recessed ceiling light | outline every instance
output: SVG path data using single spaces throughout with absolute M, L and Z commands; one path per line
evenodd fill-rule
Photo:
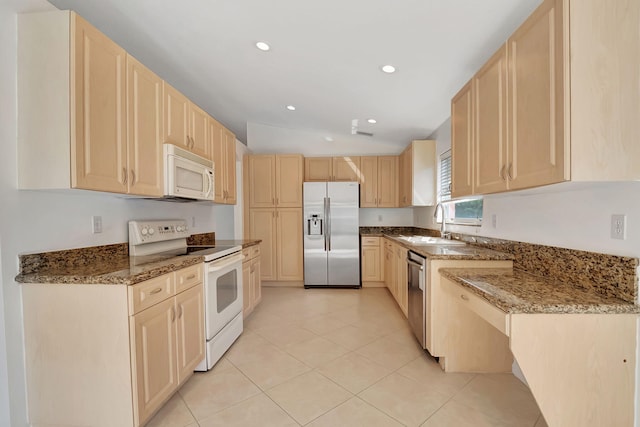
M 296 109 L 296 107 L 292 105 L 287 105 L 286 108 L 291 111 L 297 110 Z
M 331 136 L 327 136 L 323 139 L 325 139 L 325 141 L 329 142 L 333 142 L 334 140 Z
M 257 42 L 256 45 L 256 47 L 262 51 L 268 51 L 270 50 L 270 46 L 265 42 Z
M 385 65 L 381 67 L 382 71 L 386 73 L 393 73 L 397 70 L 396 69 L 393 65 Z
M 367 121 L 368 123 L 373 124 L 377 123 L 378 122 L 374 119 L 368 119 Z

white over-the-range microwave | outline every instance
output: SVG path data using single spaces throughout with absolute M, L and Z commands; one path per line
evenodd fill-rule
M 164 198 L 169 200 L 174 199 L 178 201 L 183 200 L 214 200 L 214 166 L 213 162 L 174 145 L 165 143 L 163 148 L 164 158 Z

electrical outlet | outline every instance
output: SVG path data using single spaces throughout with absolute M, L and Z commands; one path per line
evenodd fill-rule
M 611 217 L 611 238 L 615 239 L 626 240 L 626 215 L 622 214 L 613 214 Z
M 383 217 L 382 215 L 378 215 L 378 222 L 382 222 L 383 218 Z
M 192 225 L 190 226 L 195 227 L 196 227 L 196 217 L 194 216 L 192 216 Z
M 102 217 L 100 216 L 92 216 L 92 230 L 93 234 L 102 233 Z
M 491 219 L 492 228 L 497 228 L 497 214 L 492 214 Z

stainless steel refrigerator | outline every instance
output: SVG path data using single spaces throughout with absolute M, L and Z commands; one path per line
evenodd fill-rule
M 360 287 L 359 210 L 359 184 L 354 182 L 305 182 L 303 187 L 304 207 L 303 217 L 304 237 L 304 282 L 305 288 L 316 287 Z

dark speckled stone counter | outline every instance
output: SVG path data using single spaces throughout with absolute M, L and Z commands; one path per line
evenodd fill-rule
M 23 255 L 20 256 L 20 274 L 14 279 L 19 283 L 82 284 L 102 284 L 131 285 L 196 264 L 203 262 L 203 256 L 173 254 L 169 255 L 156 255 L 140 257 L 129 257 L 127 243 Z M 215 233 L 205 233 L 189 237 L 188 244 L 195 246 L 232 245 L 239 245 L 245 248 L 259 244 L 261 240 L 215 240 Z
M 479 247 L 470 245 L 425 245 L 413 244 L 393 236 L 385 235 L 383 236 L 406 248 L 424 256 L 428 259 L 433 260 L 513 260 L 513 255 Z
M 35 272 L 18 274 L 15 279 L 18 283 L 82 284 L 98 284 L 131 285 L 202 262 L 204 257 L 185 255 L 183 256 L 157 256 L 135 257 L 124 256 L 95 258 L 91 263 L 69 263 L 65 265 L 50 265 Z
M 549 278 L 538 277 L 517 269 L 458 269 L 446 268 L 439 270 L 440 274 L 463 286 L 506 313 L 640 313 L 640 306 L 622 300 L 617 298 L 574 286 Z

